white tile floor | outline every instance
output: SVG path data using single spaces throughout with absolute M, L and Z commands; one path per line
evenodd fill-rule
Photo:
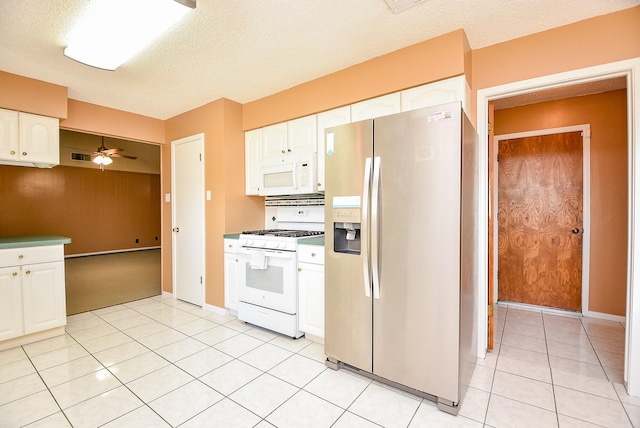
M 294 340 L 245 324 L 232 317 L 216 316 L 186 303 L 157 297 L 68 317 L 67 335 L 0 352 L 0 427 L 218 427 L 485 427 L 592 427 L 640 427 L 640 399 L 627 396 L 621 383 L 625 333 L 620 323 L 585 318 L 581 319 L 499 306 L 497 313 L 496 349 L 477 364 L 470 387 L 457 417 L 438 411 L 432 402 L 401 392 L 347 371 L 334 371 L 324 366 L 323 346 L 303 338 Z

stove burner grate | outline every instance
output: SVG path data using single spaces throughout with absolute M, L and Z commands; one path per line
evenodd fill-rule
M 280 229 L 269 229 L 265 230 L 242 231 L 242 235 L 254 235 L 269 236 L 290 237 L 295 238 L 311 236 L 322 235 L 325 233 L 321 231 L 288 230 Z

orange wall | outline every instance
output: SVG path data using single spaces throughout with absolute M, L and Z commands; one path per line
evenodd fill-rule
M 69 118 L 60 122 L 61 128 L 77 131 L 123 138 L 135 141 L 164 144 L 165 140 L 164 129 L 164 121 L 158 119 L 75 100 L 69 98 L 68 103 Z
M 471 84 L 474 95 L 477 90 L 509 83 L 633 58 L 640 57 L 640 6 L 585 20 L 539 33 L 472 51 L 472 66 L 473 74 Z M 473 117 L 477 116 L 473 108 Z
M 244 135 L 242 131 L 242 105 L 229 100 L 221 99 L 167 120 L 166 125 L 167 142 L 204 132 L 205 146 L 204 160 L 205 164 L 205 190 L 211 190 L 212 196 L 211 200 L 205 202 L 205 252 L 206 256 L 205 269 L 205 303 L 224 308 L 223 267 L 223 233 L 240 232 L 242 228 L 261 228 L 264 224 L 264 198 L 244 196 Z M 171 275 L 171 246 L 165 245 L 163 253 L 163 291 L 172 292 Z M 163 193 L 169 193 L 171 188 L 170 176 L 171 164 L 170 158 L 171 148 L 168 144 L 163 147 Z M 164 222 L 163 227 L 163 235 L 167 244 L 171 243 L 171 203 L 163 203 Z
M 244 131 L 327 110 L 393 92 L 470 72 L 470 48 L 463 29 L 413 45 L 367 61 L 261 99 L 243 105 L 243 117 Z
M 64 246 L 66 255 L 160 246 L 160 175 L 154 174 L 125 172 L 61 166 L 47 169 L 0 165 L 0 236 L 14 236 L 38 234 L 52 234 L 71 237 L 72 243 Z
M 67 118 L 67 88 L 63 86 L 53 84 L 0 71 L 0 107 L 8 109 L 52 117 L 63 118 Z
M 591 225 L 590 266 L 589 311 L 624 316 L 626 311 L 627 235 L 628 180 L 627 157 L 627 132 L 626 89 L 604 93 L 495 111 L 495 135 L 583 124 L 590 124 L 592 133 L 590 148 L 591 178 Z

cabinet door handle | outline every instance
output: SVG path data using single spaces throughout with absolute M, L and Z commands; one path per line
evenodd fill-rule
M 22 152 L 22 155 L 25 156 L 27 155 L 27 152 Z
M 179 231 L 179 227 L 176 227 L 172 229 L 172 231 L 178 233 Z
M 311 256 L 314 257 L 316 256 L 316 253 L 311 253 Z
M 24 255 L 23 254 L 19 254 L 18 257 L 19 259 L 23 259 L 24 257 Z
M 12 150 L 10 154 L 13 155 L 15 155 L 16 152 L 14 151 L 16 150 Z
M 18 275 L 18 273 L 17 272 L 13 272 L 12 275 L 13 277 L 14 275 L 14 277 Z
M 28 275 L 32 272 L 29 270 L 28 270 L 24 273 L 27 275 Z
M 298 272 L 301 272 L 302 270 L 302 269 L 300 266 L 298 269 Z

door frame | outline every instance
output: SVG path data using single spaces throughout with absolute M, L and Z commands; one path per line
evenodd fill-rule
M 199 142 L 201 146 L 204 157 L 204 133 L 200 133 L 194 135 L 175 140 L 171 142 L 171 192 L 175 197 L 176 185 L 175 166 L 176 156 L 175 154 L 176 146 L 192 142 Z M 172 295 L 173 300 L 177 300 L 177 290 L 178 286 L 176 278 L 176 267 L 178 259 L 176 240 L 177 237 L 173 230 L 176 226 L 175 222 L 176 218 L 176 204 L 172 200 L 171 207 L 172 262 L 172 286 L 173 290 Z M 206 277 L 205 264 L 206 259 L 205 254 L 206 250 L 205 243 L 205 228 L 206 224 L 205 219 L 205 205 L 203 202 L 201 216 L 202 222 L 201 226 L 202 252 L 200 259 L 202 278 L 202 308 L 205 304 Z M 200 164 L 200 175 L 202 178 L 202 195 L 204 199 L 205 178 L 204 172 L 204 158 Z
M 582 202 L 583 210 L 582 227 L 583 231 L 582 242 L 581 313 L 585 316 L 589 315 L 588 305 L 589 287 L 590 237 L 590 139 L 591 133 L 589 124 L 577 125 L 498 135 L 494 135 L 494 156 L 493 161 L 495 185 L 493 191 L 493 212 L 497 214 L 498 210 L 499 185 L 498 187 L 499 173 L 497 155 L 500 141 L 519 138 L 523 138 L 581 131 L 582 135 L 582 143 L 583 165 L 582 173 L 583 187 Z M 493 259 L 495 268 L 493 272 L 494 296 L 493 304 L 497 302 L 498 292 L 498 228 L 493 227 Z
M 502 98 L 548 89 L 617 77 L 625 77 L 627 81 L 627 111 L 629 207 L 628 231 L 627 300 L 624 380 L 628 394 L 640 398 L 640 229 L 634 227 L 640 220 L 640 57 L 511 83 L 477 90 L 477 104 L 476 127 L 480 137 L 478 178 L 479 182 L 478 207 L 479 218 L 478 229 L 479 246 L 478 251 L 478 306 L 477 331 L 478 357 L 486 357 L 487 336 L 488 254 L 488 202 L 489 198 L 488 181 L 488 149 L 485 138 L 488 134 L 488 102 Z

